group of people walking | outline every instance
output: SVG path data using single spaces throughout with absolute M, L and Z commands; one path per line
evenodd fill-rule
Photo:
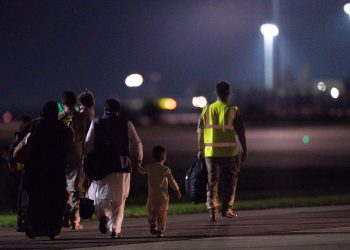
M 121 106 L 118 100 L 112 98 L 105 100 L 104 113 L 101 117 L 94 119 L 94 97 L 90 91 L 86 90 L 78 96 L 79 106 L 78 110 L 75 93 L 68 91 L 63 92 L 61 101 L 65 110 L 60 113 L 56 102 L 50 101 L 45 104 L 40 113 L 40 117 L 32 121 L 18 133 L 16 142 L 12 146 L 13 150 L 10 165 L 20 161 L 24 165 L 19 193 L 18 226 L 17 230 L 25 233 L 30 238 L 45 236 L 55 239 L 60 233 L 62 225 L 77 230 L 83 229 L 79 212 L 81 198 L 88 197 L 94 201 L 95 213 L 99 221 L 99 231 L 103 234 L 109 232 L 112 239 L 121 237 L 121 229 L 124 216 L 125 203 L 130 191 L 130 174 L 133 165 L 140 174 L 146 174 L 148 178 L 148 197 L 147 204 L 150 233 L 163 238 L 167 222 L 167 213 L 169 205 L 168 185 L 174 190 L 178 198 L 182 197 L 180 189 L 172 174 L 170 168 L 165 165 L 167 150 L 162 146 L 153 147 L 154 163 L 143 166 L 143 145 L 132 122 L 120 116 Z M 229 106 L 230 85 L 225 82 L 219 82 L 216 87 L 217 101 L 204 108 L 200 117 L 198 127 L 198 157 L 205 157 L 208 170 L 208 188 L 207 205 L 211 221 L 217 221 L 219 208 L 218 184 L 221 174 L 223 178 L 222 209 L 222 216 L 229 218 L 237 217 L 233 207 L 238 176 L 241 161 L 245 161 L 247 157 L 247 150 L 244 127 L 238 106 Z M 116 156 L 115 167 L 110 168 L 102 160 L 97 170 L 104 174 L 97 178 L 90 178 L 88 169 L 91 156 L 98 151 L 111 149 Z M 236 140 L 236 134 L 242 147 L 242 154 L 239 158 Z

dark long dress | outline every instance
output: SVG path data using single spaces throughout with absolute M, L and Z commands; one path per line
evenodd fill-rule
M 38 118 L 31 123 L 29 129 L 32 141 L 29 159 L 24 164 L 24 171 L 23 169 L 20 191 L 20 200 L 18 216 L 18 231 L 26 231 L 28 237 L 28 226 L 31 231 L 30 237 L 41 236 L 48 236 L 53 237 L 59 234 L 61 230 L 63 213 L 66 205 L 67 196 L 66 189 L 66 162 L 69 149 L 71 145 L 72 137 L 70 130 L 60 121 L 53 119 Z

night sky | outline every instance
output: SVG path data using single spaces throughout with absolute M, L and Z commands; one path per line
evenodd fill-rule
M 263 53 L 263 38 L 260 32 L 260 25 L 275 20 L 281 31 L 276 41 L 279 50 L 279 63 L 280 73 L 290 69 L 297 79 L 301 71 L 307 67 L 310 78 L 344 78 L 350 76 L 350 20 L 343 10 L 343 5 L 348 1 L 336 0 L 281 0 L 279 12 L 273 14 L 272 1 L 266 0 L 195 0 L 165 0 L 111 1 L 73 0 L 42 1 L 26 0 L 20 1 L 0 0 L 0 111 L 21 107 L 39 107 L 48 99 L 59 100 L 63 90 L 72 90 L 78 93 L 85 88 L 92 90 L 97 98 L 97 104 L 102 103 L 106 97 L 117 97 L 125 103 L 132 98 L 152 96 L 189 97 L 213 86 L 219 80 L 227 80 L 234 84 L 262 87 L 264 82 Z M 140 89 L 129 89 L 124 85 L 125 76 L 135 72 L 141 73 L 146 80 Z

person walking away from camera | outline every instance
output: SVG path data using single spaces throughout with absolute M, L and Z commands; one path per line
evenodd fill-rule
M 168 210 L 169 206 L 169 202 L 168 185 L 176 192 L 178 200 L 181 196 L 181 193 L 179 187 L 172 174 L 170 168 L 164 165 L 167 156 L 167 152 L 165 148 L 161 146 L 157 146 L 153 148 L 153 155 L 155 162 L 146 166 L 138 168 L 139 173 L 143 174 L 147 174 L 148 180 L 148 197 L 147 201 L 148 217 L 148 222 L 150 225 L 150 230 L 151 234 L 156 234 L 158 238 L 164 237 L 164 232 L 166 227 Z
M 80 105 L 79 110 L 79 112 L 83 115 L 84 127 L 85 128 L 84 135 L 86 136 L 91 123 L 93 121 L 95 114 L 94 106 L 95 102 L 95 100 L 93 94 L 90 90 L 86 89 L 83 92 L 78 95 L 78 101 Z
M 133 124 L 120 116 L 121 107 L 119 101 L 112 98 L 106 100 L 104 108 L 104 115 L 91 123 L 86 139 L 84 157 L 85 157 L 96 148 L 101 146 L 107 141 L 115 150 L 115 154 L 120 156 L 120 167 L 116 167 L 111 173 L 99 180 L 91 183 L 89 190 L 89 198 L 95 201 L 95 212 L 100 221 L 99 229 L 102 234 L 107 233 L 107 226 L 111 234 L 112 239 L 121 237 L 121 228 L 124 216 L 125 203 L 129 193 L 130 186 L 131 158 L 137 166 L 141 164 L 143 157 L 143 147 L 138 135 Z
M 28 132 L 25 128 L 33 119 L 29 116 L 20 116 L 17 120 L 19 126 L 15 133 L 15 137 L 14 141 L 10 144 L 7 156 L 7 160 L 9 169 L 9 177 L 7 190 L 6 192 L 9 198 L 9 204 L 12 212 L 17 212 L 18 206 L 20 203 L 18 195 L 19 188 L 22 172 L 23 167 L 24 169 L 24 164 L 19 162 L 14 162 L 13 157 L 13 152 L 15 148 Z
M 64 213 L 66 202 L 66 165 L 68 156 L 72 141 L 72 136 L 71 132 L 62 122 L 58 120 L 58 108 L 57 103 L 53 101 L 49 101 L 44 106 L 40 114 L 40 118 L 36 119 L 29 123 L 25 129 L 26 135 L 23 140 L 28 136 L 27 149 L 28 155 L 24 161 L 24 168 L 22 171 L 22 175 L 19 196 L 20 194 L 20 204 L 18 214 L 17 231 L 26 233 L 29 238 L 34 238 L 37 236 L 48 236 L 53 239 L 60 234 L 62 223 L 62 217 Z
M 240 169 L 240 161 L 244 162 L 247 157 L 247 149 L 245 133 L 242 117 L 237 106 L 232 106 L 228 104 L 230 93 L 230 86 L 227 82 L 221 81 L 216 86 L 216 92 L 217 100 L 203 108 L 199 121 L 198 128 L 198 137 L 199 157 L 205 157 L 208 173 L 207 207 L 209 211 L 211 221 L 218 221 L 219 200 L 218 193 L 219 180 L 222 178 L 222 216 L 229 218 L 237 217 L 237 213 L 233 211 L 233 206 L 235 199 L 236 188 Z M 236 134 L 243 149 L 241 159 L 238 154 L 238 146 L 236 140 Z
M 66 213 L 63 219 L 65 228 L 71 226 L 72 229 L 82 229 L 83 227 L 80 221 L 79 206 L 80 208 L 80 198 L 82 198 L 86 189 L 84 186 L 85 181 L 85 177 L 82 165 L 83 148 L 85 136 L 84 131 L 85 131 L 83 117 L 79 112 L 75 110 L 76 100 L 75 94 L 70 91 L 64 91 L 62 97 L 62 103 L 64 108 L 63 112 L 59 113 L 59 119 L 72 131 L 73 137 L 73 142 L 67 163 L 67 187 L 68 197 Z

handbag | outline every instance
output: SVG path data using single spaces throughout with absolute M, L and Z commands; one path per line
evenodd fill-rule
M 190 198 L 193 204 L 203 203 L 206 202 L 207 196 L 207 192 L 208 174 L 206 164 L 204 158 L 201 157 L 200 159 L 197 159 L 195 163 L 186 171 L 185 182 L 185 188 L 187 196 Z
M 32 148 L 32 140 L 33 134 L 30 132 L 25 135 L 25 136 L 19 143 L 15 148 L 13 154 L 13 159 L 15 162 L 26 163 L 29 158 Z
M 84 183 L 85 189 L 85 193 L 84 197 L 80 198 L 80 207 L 79 209 L 80 217 L 84 219 L 91 219 L 95 211 L 94 202 L 94 201 L 88 198 L 88 182 L 86 182 Z

